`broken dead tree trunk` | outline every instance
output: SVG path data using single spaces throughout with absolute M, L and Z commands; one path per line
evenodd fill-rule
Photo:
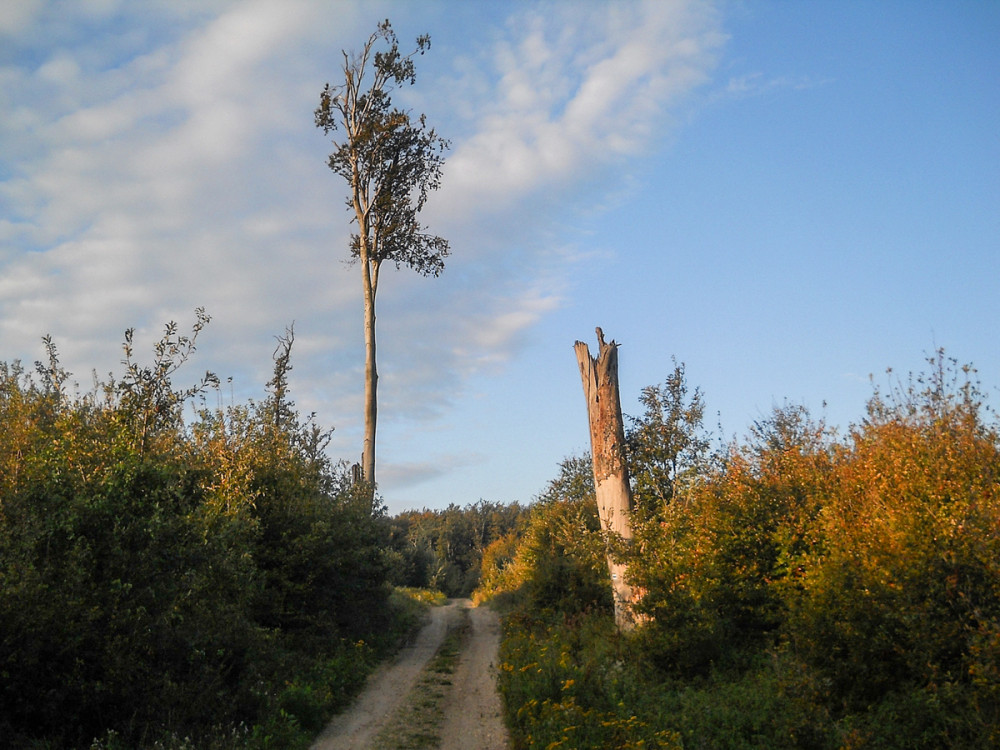
M 577 341 L 574 346 L 580 370 L 587 406 L 590 430 L 592 462 L 596 497 L 602 529 L 610 539 L 616 536 L 625 540 L 631 540 L 632 532 L 630 520 L 633 501 L 625 455 L 625 441 L 618 382 L 617 344 L 613 341 L 605 343 L 603 331 L 598 327 L 599 352 L 596 358 L 592 357 L 586 342 Z M 613 592 L 616 624 L 620 631 L 630 630 L 637 620 L 632 607 L 636 601 L 636 593 L 625 580 L 626 566 L 615 560 L 610 545 L 607 557 Z

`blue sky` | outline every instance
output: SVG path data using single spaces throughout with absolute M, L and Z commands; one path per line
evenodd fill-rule
M 118 371 L 124 328 L 151 346 L 168 319 L 188 326 L 198 305 L 214 316 L 186 373 L 192 383 L 205 368 L 232 380 L 220 401 L 262 396 L 276 336 L 295 321 L 292 388 L 299 407 L 335 429 L 332 454 L 353 460 L 360 451 L 362 347 L 358 269 L 344 265 L 349 228 L 342 183 L 324 164 L 330 147 L 311 120 L 323 83 L 336 82 L 342 48 L 358 48 L 380 19 L 390 17 L 404 45 L 426 31 L 432 50 L 418 61 L 418 84 L 400 95 L 453 142 L 441 188 L 424 213 L 431 228 L 451 241 L 453 255 L 439 280 L 391 272 L 380 286 L 379 484 L 390 510 L 487 500 L 528 502 L 556 473 L 561 458 L 587 449 L 585 407 L 572 347 L 577 338 L 596 346 L 595 325 L 619 342 L 623 409 L 636 414 L 639 389 L 665 380 L 676 356 L 706 399 L 709 426 L 727 440 L 788 399 L 843 428 L 862 417 L 874 376 L 920 369 L 936 346 L 975 366 L 995 405 L 1000 381 L 1000 4 L 989 2 L 311 2 L 13 1 L 0 6 L 0 357 L 31 363 L 42 356 L 41 337 L 50 332 L 83 390 L 96 372 Z

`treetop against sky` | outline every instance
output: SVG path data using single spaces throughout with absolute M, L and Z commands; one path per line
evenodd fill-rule
M 472 3 L 448 1 L 414 4 L 353 2 L 7 3 L 0 15 L 0 359 L 31 362 L 44 356 L 41 337 L 49 332 L 81 387 L 120 365 L 122 331 L 134 326 L 137 354 L 172 319 L 185 326 L 201 305 L 212 315 L 187 374 L 193 383 L 206 368 L 234 381 L 219 401 L 259 396 L 271 370 L 275 337 L 295 322 L 291 397 L 335 431 L 332 453 L 356 461 L 360 446 L 363 351 L 356 273 L 342 266 L 351 226 L 341 187 L 325 166 L 330 144 L 312 124 L 322 85 L 335 79 L 345 49 L 359 49 L 379 21 L 389 17 L 403 47 L 427 32 L 432 48 L 417 60 L 418 84 L 398 92 L 399 100 L 451 140 L 440 189 L 422 214 L 452 248 L 446 271 L 432 282 L 386 268 L 380 313 L 379 486 L 390 508 L 532 498 L 556 472 L 560 458 L 587 447 L 587 421 L 571 346 L 600 326 L 620 347 L 623 410 L 638 414 L 641 388 L 667 379 L 676 356 L 728 438 L 788 398 L 843 426 L 858 418 L 886 367 L 917 370 L 936 347 L 977 365 L 988 390 L 1000 383 L 995 282 L 1000 273 L 1000 51 L 1000 7 L 990 3 Z

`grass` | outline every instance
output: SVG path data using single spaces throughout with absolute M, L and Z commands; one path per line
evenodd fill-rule
M 395 587 L 393 594 L 394 599 L 404 599 L 427 605 L 436 606 L 444 605 L 447 601 L 445 594 L 438 590 L 434 589 L 407 587 Z
M 470 632 L 469 613 L 468 609 L 460 609 L 460 621 L 452 626 L 435 655 L 424 668 L 414 688 L 407 697 L 404 704 L 376 738 L 372 746 L 374 750 L 426 750 L 437 747 L 441 740 L 440 731 L 444 716 L 443 706 L 452 686 L 451 676 L 455 671 L 465 642 Z

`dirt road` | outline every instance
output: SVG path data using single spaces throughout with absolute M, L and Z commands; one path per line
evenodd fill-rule
M 433 608 L 429 620 L 412 645 L 403 650 L 394 663 L 384 666 L 369 678 L 367 686 L 352 706 L 335 718 L 313 745 L 312 750 L 369 750 L 379 737 L 379 746 L 386 746 L 385 732 L 403 710 L 414 710 L 406 699 L 415 689 L 423 671 L 444 640 L 449 630 L 457 627 L 465 616 L 462 610 L 468 609 L 469 630 L 449 685 L 438 705 L 431 710 L 443 713 L 437 734 L 441 739 L 439 750 L 505 750 L 508 746 L 508 738 L 502 719 L 500 700 L 496 690 L 496 668 L 499 639 L 499 623 L 496 614 L 486 607 L 472 608 L 470 600 L 454 600 L 445 606 Z
M 472 632 L 460 659 L 453 683 L 453 689 L 445 706 L 445 713 L 440 750 L 502 750 L 508 747 L 508 735 L 502 719 L 502 705 L 496 686 L 497 651 L 500 639 L 500 628 L 497 614 L 486 606 L 470 610 Z

